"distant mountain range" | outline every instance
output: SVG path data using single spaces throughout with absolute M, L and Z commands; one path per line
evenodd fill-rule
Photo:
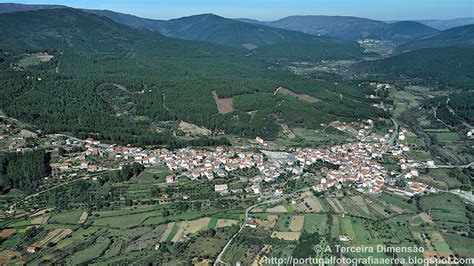
M 104 16 L 112 20 L 132 27 L 149 29 L 170 37 L 183 39 L 205 41 L 229 46 L 238 47 L 254 48 L 265 45 L 286 42 L 312 42 L 319 40 L 315 36 L 295 31 L 274 28 L 262 25 L 252 24 L 225 18 L 211 14 L 206 14 L 198 15 L 165 21 L 157 20 L 150 20 L 108 11 L 90 10 L 85 11 Z
M 355 41 L 363 39 L 389 40 L 399 47 L 396 51 L 403 51 L 429 47 L 459 46 L 472 47 L 472 27 L 462 28 L 453 28 L 443 33 L 427 24 L 441 29 L 460 24 L 474 22 L 474 18 L 468 18 L 451 20 L 401 21 L 391 23 L 355 17 L 343 16 L 291 16 L 275 21 L 266 22 L 249 19 L 230 19 L 211 14 L 203 14 L 169 20 L 153 20 L 107 10 L 82 10 L 86 12 L 105 17 L 115 22 L 137 29 L 157 32 L 168 37 L 214 43 L 239 48 L 243 47 L 250 50 L 269 45 L 275 46 L 259 49 L 261 53 L 283 51 L 282 47 L 291 47 L 292 53 L 304 57 L 311 54 L 319 47 L 328 47 L 329 43 L 334 46 L 336 50 L 348 49 L 352 54 L 356 46 Z M 57 5 L 38 5 L 0 4 L 0 13 L 7 13 L 43 9 L 55 9 L 64 7 Z M 307 49 L 301 52 L 297 49 Z M 321 54 L 318 50 L 317 54 Z
M 350 40 L 366 39 L 384 39 L 393 41 L 396 43 L 401 43 L 437 33 L 437 30 L 434 29 L 417 22 L 400 22 L 389 24 L 379 21 L 356 17 L 338 16 L 291 16 L 286 18 L 271 22 L 265 22 L 265 24 L 270 26 L 303 32 L 315 35 L 321 35 Z
M 442 20 L 418 20 L 416 21 L 426 25 L 439 30 L 445 30 L 466 25 L 474 24 L 474 17 L 469 17 L 471 18 L 461 18 Z
M 294 16 L 271 22 L 265 22 L 247 19 L 233 20 L 210 14 L 198 15 L 165 21 L 144 19 L 137 17 L 109 11 L 95 10 L 85 10 L 109 18 L 117 22 L 137 28 L 147 28 L 161 33 L 167 36 L 185 39 L 207 41 L 226 45 L 237 46 L 244 44 L 248 44 L 257 46 L 280 43 L 305 42 L 315 40 L 309 36 L 315 36 L 337 38 L 350 41 L 354 41 L 362 38 L 381 39 L 391 40 L 397 43 L 403 43 L 434 34 L 439 31 L 417 22 L 399 22 L 391 24 L 362 18 L 334 16 Z
M 139 56 L 143 54 L 155 54 L 161 56 L 189 56 L 194 57 L 218 55 L 238 55 L 242 56 L 248 53 L 244 48 L 251 49 L 259 48 L 254 54 L 276 59 L 285 58 L 326 59 L 361 59 L 363 55 L 357 43 L 343 41 L 325 37 L 318 37 L 295 31 L 290 31 L 236 21 L 213 15 L 202 15 L 185 18 L 174 21 L 155 21 L 150 25 L 155 28 L 148 28 L 142 24 L 135 24 L 136 28 L 118 23 L 106 17 L 72 8 L 54 8 L 37 10 L 25 12 L 17 12 L 0 14 L 0 45 L 3 49 L 20 51 L 34 49 L 43 49 L 63 51 L 77 51 L 98 54 L 115 54 L 120 53 L 124 56 Z M 126 18 L 128 25 L 134 21 L 138 23 L 150 20 L 136 19 L 130 16 L 107 12 L 116 18 L 121 17 L 123 24 Z M 291 49 L 291 53 L 287 50 L 271 46 L 286 43 Z
M 426 38 L 422 38 L 418 40 L 408 43 L 402 45 L 397 48 L 399 51 L 414 50 L 423 48 L 446 47 L 469 47 L 474 48 L 474 25 L 467 25 L 465 26 L 457 27 L 444 31 L 432 36 Z
M 67 6 L 59 5 L 50 5 L 30 4 L 26 5 L 26 4 L 5 3 L 4 3 L 0 3 L 0 14 L 5 13 L 21 12 L 25 11 L 29 11 L 45 9 L 65 8 Z

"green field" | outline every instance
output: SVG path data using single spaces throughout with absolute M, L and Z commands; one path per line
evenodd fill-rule
M 166 242 L 170 242 L 176 234 L 178 231 L 180 227 L 181 223 L 178 222 L 174 224 L 174 226 L 171 231 L 166 240 Z
M 353 222 L 351 218 L 349 217 L 345 217 L 347 218 L 342 218 L 341 221 L 340 225 L 341 227 L 341 232 L 342 234 L 350 236 L 353 240 L 357 239 L 353 228 L 352 225 Z
M 21 219 L 23 220 L 18 220 L 10 224 L 7 225 L 10 227 L 25 227 L 31 224 L 31 221 L 28 219 Z
M 379 199 L 386 203 L 400 208 L 406 212 L 416 212 L 416 207 L 413 201 L 410 201 L 413 203 L 408 203 L 408 199 L 387 192 L 383 192 L 377 199 Z
M 436 139 L 440 142 L 450 142 L 459 141 L 460 139 L 460 137 L 458 133 L 452 132 L 443 132 L 441 133 L 435 133 L 435 135 Z
M 306 214 L 305 216 L 303 230 L 309 233 L 318 232 L 321 234 L 325 232 L 326 231 L 328 227 L 327 222 L 327 215 L 325 214 Z
M 466 204 L 457 196 L 449 193 L 435 195 L 422 197 L 420 200 L 420 206 L 423 210 L 431 215 L 438 229 L 445 239 L 450 248 L 455 252 L 462 254 L 465 257 L 470 257 L 474 256 L 474 251 L 473 247 L 474 241 L 470 237 L 460 233 L 468 232 L 471 228 L 469 219 L 467 216 Z M 434 243 L 440 250 L 444 250 L 448 249 L 448 246 L 442 243 L 440 244 Z
M 72 224 L 77 224 L 78 221 L 84 210 L 80 209 L 76 210 L 74 210 L 65 212 L 57 213 L 53 213 L 53 214 L 49 221 L 53 223 Z
M 208 228 L 215 228 L 218 221 L 218 218 L 214 217 L 211 217 L 211 219 L 208 225 Z
M 211 210 L 208 210 L 204 211 L 190 211 L 183 213 L 172 215 L 165 217 L 160 214 L 150 215 L 143 221 L 143 224 L 151 225 L 155 225 L 160 224 L 171 221 L 193 220 L 202 217 L 211 215 L 216 212 Z
M 291 215 L 287 214 L 279 214 L 278 217 L 277 222 L 275 226 L 275 230 L 278 231 L 289 231 L 289 227 L 291 219 Z
M 420 199 L 420 206 L 425 212 L 429 212 L 432 217 L 436 221 L 442 222 L 447 224 L 452 223 L 460 225 L 466 225 L 470 222 L 466 216 L 465 204 L 461 201 L 459 197 L 455 195 L 443 193 L 438 195 L 428 196 L 424 197 Z
M 119 228 L 128 228 L 136 226 L 141 224 L 149 217 L 155 213 L 149 213 L 143 212 L 145 213 L 130 214 L 126 214 L 122 216 L 116 216 L 94 219 L 92 224 L 96 225 L 112 227 Z M 154 214 L 156 215 L 161 214 L 161 212 L 157 213 Z
M 283 204 L 283 205 L 287 211 L 289 213 L 293 213 L 294 211 L 293 207 L 290 205 L 290 204 L 287 203 Z
M 89 247 L 74 254 L 74 256 L 70 258 L 71 259 L 67 262 L 70 264 L 74 264 L 75 265 L 83 263 L 87 263 L 89 261 L 99 257 L 106 248 L 111 244 L 111 240 L 109 238 L 99 237 L 97 239 L 92 246 Z
M 414 108 L 417 104 L 421 99 L 421 98 L 410 93 L 405 91 L 399 90 L 396 91 L 392 92 L 391 95 L 394 100 L 395 106 L 395 108 L 393 112 L 394 116 L 397 117 L 403 112 L 409 108 Z

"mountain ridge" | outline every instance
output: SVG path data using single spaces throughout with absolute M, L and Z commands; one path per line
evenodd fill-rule
M 403 45 L 397 48 L 400 52 L 405 51 L 425 48 L 444 47 L 474 47 L 474 25 L 466 25 L 464 26 L 458 27 L 443 31 L 435 35 L 420 39 Z

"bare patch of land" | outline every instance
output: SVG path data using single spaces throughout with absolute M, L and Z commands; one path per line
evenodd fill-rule
M 86 222 L 84 221 L 86 221 L 88 217 L 88 213 L 87 212 L 83 212 L 80 217 L 78 221 L 78 224 L 82 224 Z
M 267 215 L 267 218 L 265 219 L 258 219 L 256 220 L 259 226 L 260 226 L 267 229 L 272 229 L 275 225 L 277 221 L 278 216 L 276 215 Z
M 231 98 L 219 98 L 216 92 L 217 91 L 212 91 L 212 94 L 213 96 L 219 112 L 220 114 L 224 114 L 228 113 L 233 112 L 233 99 Z
M 424 213 L 420 213 L 418 216 L 426 223 L 432 224 L 433 226 L 434 222 L 431 217 L 432 216 L 430 216 L 426 213 L 422 212 Z
M 278 87 L 275 92 L 275 94 L 278 93 L 289 96 L 297 98 L 299 100 L 307 102 L 314 103 L 321 101 L 321 100 L 315 97 L 305 94 L 299 94 L 295 93 L 292 91 L 282 87 Z
M 215 227 L 216 228 L 221 228 L 230 226 L 234 225 L 238 223 L 236 220 L 224 219 L 218 219 L 217 223 Z
M 295 232 L 300 232 L 303 227 L 304 223 L 304 219 L 305 217 L 301 215 L 297 216 L 293 216 L 291 220 L 290 227 L 289 226 L 290 231 Z
M 191 221 L 186 221 L 182 222 L 180 227 L 178 231 L 174 237 L 172 241 L 173 242 L 175 243 L 179 241 L 183 241 L 186 237 L 199 231 L 205 229 L 208 225 L 210 221 L 210 218 L 203 218 Z
M 288 125 L 284 123 L 279 125 L 281 126 L 281 127 L 283 131 L 283 134 L 287 136 L 289 139 L 293 139 L 297 137 L 296 136 L 291 130 L 288 126 Z
M 288 212 L 286 208 L 284 206 L 280 205 L 274 207 L 267 209 L 266 208 L 266 212 L 273 213 L 286 213 Z
M 36 65 L 41 64 L 41 63 L 50 61 L 50 60 L 55 57 L 46 53 L 36 53 L 27 56 L 21 59 L 18 63 L 19 66 L 22 67 L 27 67 Z
M 324 211 L 324 210 L 321 204 L 318 199 L 313 196 L 308 196 L 310 197 L 305 197 L 304 200 L 305 204 L 309 206 L 311 211 L 314 212 L 320 212 Z
M 240 45 L 244 46 L 243 47 L 249 50 L 252 50 L 258 48 L 258 46 L 254 44 L 250 43 L 245 43 Z
M 285 240 L 294 241 L 298 240 L 300 236 L 300 232 L 286 232 L 274 231 L 271 236 L 272 238 L 276 238 Z
M 0 239 L 6 239 L 8 238 L 16 232 L 16 229 L 11 228 L 9 229 L 4 229 L 0 231 Z
M 211 131 L 205 128 L 202 128 L 197 126 L 193 124 L 182 121 L 179 124 L 178 129 L 188 136 L 197 135 L 203 135 L 207 136 L 211 134 Z

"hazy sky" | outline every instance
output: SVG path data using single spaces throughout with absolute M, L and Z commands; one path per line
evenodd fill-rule
M 381 20 L 437 19 L 445 19 L 461 17 L 474 17 L 474 0 L 45 0 L 41 1 L 19 0 L 18 3 L 43 4 L 61 4 L 76 7 L 94 9 L 107 9 L 119 12 L 131 14 L 143 17 L 158 19 L 168 19 L 203 13 L 212 13 L 231 18 L 250 18 L 264 20 L 272 20 L 291 15 L 346 15 L 363 17 Z M 0 2 L 13 2 L 13 0 Z

